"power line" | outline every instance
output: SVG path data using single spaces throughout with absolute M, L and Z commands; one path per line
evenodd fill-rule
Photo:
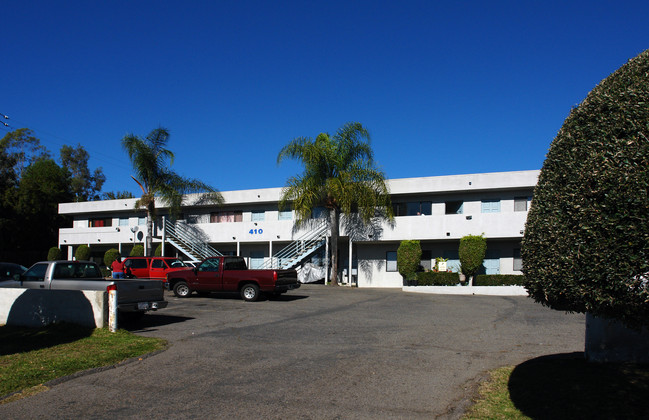
M 38 128 L 26 122 L 18 120 L 12 118 L 12 121 L 29 129 L 37 133 L 43 133 L 37 137 L 43 142 L 48 144 L 57 146 L 59 149 L 65 145 L 73 145 L 75 142 L 69 140 L 65 138 Z M 84 149 L 90 154 L 93 159 L 98 161 L 102 164 L 120 167 L 129 170 L 133 169 L 129 166 L 124 164 L 123 160 L 118 159 L 112 156 L 99 151 L 88 148 L 84 145 Z M 0 114 L 4 119 L 10 119 L 6 114 Z M 5 123 L 1 120 L 0 120 L 5 126 L 13 128 L 13 126 Z M 58 140 L 57 142 L 47 138 L 47 137 L 54 138 Z M 77 141 L 76 143 L 81 144 L 83 142 Z

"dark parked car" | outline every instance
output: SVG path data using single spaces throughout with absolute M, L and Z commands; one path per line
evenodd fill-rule
M 27 268 L 19 264 L 12 263 L 0 262 L 0 282 L 10 280 L 15 280 L 14 276 L 19 275 L 25 272 Z

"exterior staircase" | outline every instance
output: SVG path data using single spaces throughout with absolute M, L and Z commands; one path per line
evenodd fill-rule
M 164 226 L 164 231 L 166 240 L 182 253 L 192 260 L 196 260 L 201 261 L 207 257 L 221 256 L 222 254 L 211 246 L 193 229 L 184 223 L 174 222 L 165 217 Z
M 314 229 L 310 229 L 302 236 L 294 240 L 288 245 L 273 256 L 265 261 L 259 268 L 264 269 L 284 269 L 294 267 L 326 243 L 327 234 L 329 229 L 327 225 L 324 221 Z

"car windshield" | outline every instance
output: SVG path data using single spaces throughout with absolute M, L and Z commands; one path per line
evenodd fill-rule
M 168 260 L 167 262 L 171 268 L 186 267 L 188 266 L 180 260 L 176 259 L 173 260 Z

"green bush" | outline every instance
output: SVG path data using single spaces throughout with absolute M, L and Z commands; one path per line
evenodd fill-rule
M 75 252 L 75 259 L 78 261 L 84 261 L 89 260 L 90 254 L 90 249 L 88 245 L 83 244 L 79 246 L 78 247 Z
M 521 286 L 524 285 L 525 279 L 523 275 L 513 275 L 515 274 L 505 275 L 499 274 L 497 275 L 477 275 L 474 282 L 475 286 L 501 286 L 517 285 Z
M 118 249 L 112 248 L 105 252 L 103 259 L 104 263 L 105 266 L 110 267 L 113 262 L 119 257 L 120 257 L 120 253 Z
M 401 242 L 397 252 L 397 263 L 398 269 L 404 280 L 404 285 L 406 281 L 414 280 L 416 276 L 416 273 L 421 263 L 421 257 L 422 253 L 421 249 L 420 242 L 415 240 L 405 240 Z
M 57 247 L 51 247 L 48 252 L 47 259 L 48 261 L 52 261 L 61 260 L 62 258 L 62 254 L 63 254 L 61 249 Z
M 631 327 L 649 325 L 649 291 L 646 281 L 649 265 L 649 49 L 628 62 L 593 89 L 579 106 L 572 110 L 552 143 L 542 168 L 527 221 L 521 252 L 527 290 L 536 301 L 559 310 L 585 312 L 598 316 L 618 319 Z
M 130 253 L 130 256 L 144 256 L 144 246 L 140 244 L 138 244 L 133 247 Z
M 160 257 L 161 255 L 162 257 L 162 243 L 159 243 L 154 252 L 154 256 Z
M 468 235 L 461 238 L 459 248 L 458 250 L 462 273 L 468 276 L 474 276 L 475 274 L 480 268 L 482 266 L 486 251 L 487 246 L 485 237 L 482 235 Z
M 418 286 L 453 286 L 459 284 L 459 277 L 458 273 L 448 272 L 436 272 L 431 271 L 427 272 L 420 272 L 416 273 Z

